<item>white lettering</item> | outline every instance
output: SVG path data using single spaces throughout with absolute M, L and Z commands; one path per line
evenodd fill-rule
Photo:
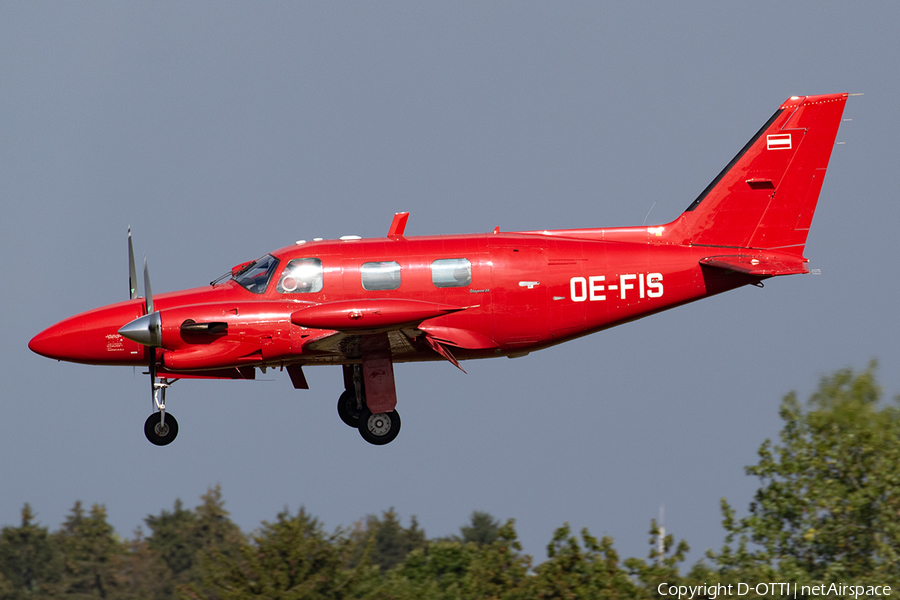
M 619 276 L 620 286 L 620 298 L 625 300 L 626 296 L 626 291 L 629 289 L 634 289 L 634 285 L 626 282 L 630 280 L 636 279 L 637 276 L 634 274 L 623 274 Z
M 597 284 L 598 281 L 605 281 L 605 276 L 589 276 L 590 300 L 592 301 L 601 300 L 606 300 L 606 296 L 603 294 L 596 293 L 604 291 L 604 284 Z
M 663 296 L 664 290 L 662 281 L 664 276 L 660 273 L 636 274 L 631 272 L 612 277 L 619 283 L 606 283 L 606 276 L 600 275 L 585 277 L 571 277 L 570 282 L 570 297 L 573 302 L 596 301 L 607 301 L 607 296 L 604 292 L 608 291 L 612 292 L 617 291 L 620 299 L 626 299 L 628 290 L 633 290 L 637 289 L 640 299 L 649 298 L 658 298 Z M 538 283 L 536 282 L 520 282 L 520 286 L 526 283 Z M 636 279 L 637 284 L 633 283 Z
M 576 302 L 582 302 L 586 300 L 588 295 L 587 290 L 587 280 L 583 277 L 574 277 L 570 279 L 570 287 L 571 299 Z
M 661 297 L 663 295 L 662 274 L 658 273 L 651 273 L 647 275 L 648 297 L 655 298 Z

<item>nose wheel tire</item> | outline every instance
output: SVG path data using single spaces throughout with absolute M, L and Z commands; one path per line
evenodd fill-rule
M 374 445 L 381 445 L 388 444 L 396 438 L 399 432 L 401 425 L 400 417 L 396 410 L 391 412 L 373 414 L 367 407 L 363 407 L 358 418 L 358 428 L 361 436 L 368 442 Z
M 161 412 L 155 412 L 149 416 L 145 423 L 144 430 L 146 436 L 149 441 L 155 445 L 162 446 L 169 444 L 174 440 L 178 432 L 178 423 L 172 414 L 167 412 L 165 418 L 164 423 L 161 423 Z
M 355 391 L 345 390 L 339 398 L 337 406 L 338 413 L 342 421 L 347 425 L 354 428 L 358 428 L 359 424 L 359 416 L 360 412 L 357 406 L 357 400 Z

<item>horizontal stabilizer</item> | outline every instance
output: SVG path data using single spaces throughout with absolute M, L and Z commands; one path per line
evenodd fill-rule
M 767 254 L 763 255 L 739 255 L 715 256 L 704 258 L 699 261 L 701 265 L 757 276 L 772 276 L 808 273 L 807 260 L 799 256 L 783 254 Z

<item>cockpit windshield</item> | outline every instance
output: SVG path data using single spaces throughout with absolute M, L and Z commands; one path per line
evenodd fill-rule
M 271 255 L 267 255 L 249 264 L 232 277 L 235 281 L 249 291 L 256 294 L 262 294 L 266 289 L 280 261 Z

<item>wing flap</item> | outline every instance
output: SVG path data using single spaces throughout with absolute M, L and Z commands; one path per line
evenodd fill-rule
M 442 344 L 467 349 L 476 350 L 498 348 L 499 346 L 495 341 L 482 334 L 470 330 L 458 328 L 431 325 L 426 322 L 424 322 L 419 325 L 418 329 L 426 333 L 426 337 L 436 341 Z

